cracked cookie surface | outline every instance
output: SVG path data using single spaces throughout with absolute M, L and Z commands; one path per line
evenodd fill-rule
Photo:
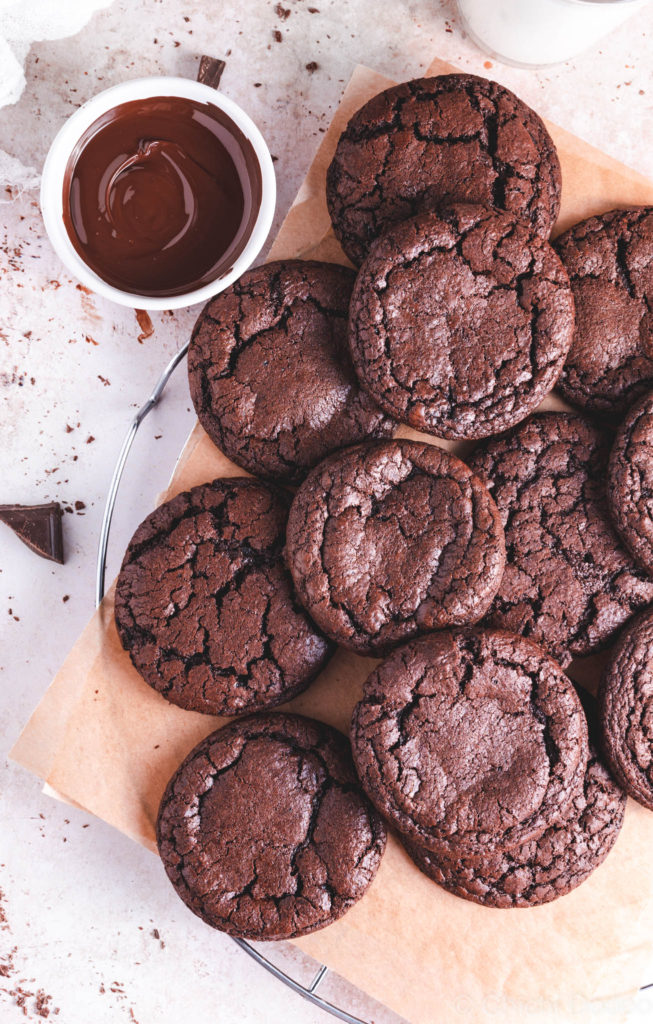
M 653 391 L 643 397 L 629 412 L 618 430 L 611 450 L 608 474 L 607 496 L 611 514 L 620 536 L 635 559 L 649 574 L 653 575 Z
M 491 491 L 501 514 L 506 536 L 506 567 L 499 589 L 487 619 L 492 625 L 525 635 L 542 644 L 565 667 L 573 657 L 589 655 L 607 646 L 621 627 L 636 612 L 653 601 L 653 581 L 638 567 L 617 536 L 609 515 L 605 493 L 605 477 L 611 437 L 577 415 L 562 413 L 539 413 L 503 437 L 481 444 L 468 459 L 469 465 Z
M 528 416 L 555 385 L 572 341 L 575 308 L 567 274 L 553 248 L 513 216 L 480 206 L 459 204 L 397 224 L 374 243 L 356 279 L 350 307 L 349 340 L 355 368 L 361 382 L 386 413 L 416 429 L 443 437 L 477 439 L 503 431 Z
M 188 709 L 215 714 L 234 714 L 287 701 L 307 687 L 333 650 L 296 602 L 282 555 L 289 497 L 253 479 L 221 479 L 180 494 L 151 513 L 138 528 L 126 551 L 116 588 L 115 615 L 120 641 L 145 681 L 171 702 Z
M 487 906 L 502 908 L 535 906 L 552 901 L 576 888 L 604 861 L 616 841 L 622 825 L 625 810 L 626 796 L 602 763 L 596 750 L 591 747 L 582 793 L 574 799 L 574 813 L 568 822 L 547 828 L 540 837 L 510 851 L 487 856 L 479 864 L 466 862 L 464 858 L 452 862 L 436 856 L 408 841 L 403 844 L 419 869 L 453 894 Z
M 617 423 L 631 405 L 645 392 L 653 388 L 653 207 L 639 207 L 627 210 L 615 210 L 579 223 L 557 238 L 554 244 L 569 274 L 576 304 L 576 324 L 573 342 L 558 384 L 559 390 L 570 403 Z
M 381 652 L 414 635 L 447 626 L 475 622 L 483 616 L 499 586 L 504 563 L 504 539 L 498 513 L 486 489 L 458 458 L 433 445 L 401 440 L 363 444 L 331 456 L 313 470 L 295 495 L 288 520 L 286 557 L 299 598 L 321 630 L 337 642 L 360 653 Z
M 347 739 L 328 725 L 296 715 L 269 713 L 243 718 L 211 734 L 190 753 L 169 783 L 160 806 L 157 827 L 158 847 L 166 872 L 181 899 L 207 923 L 230 934 L 252 940 L 281 940 L 311 932 L 339 918 L 364 894 L 376 872 L 385 847 L 386 833 L 381 819 L 360 790 Z
M 372 241 L 390 225 L 448 201 L 475 202 L 507 211 L 526 220 L 540 237 L 548 238 L 560 209 L 561 169 L 553 142 L 540 117 L 506 88 L 493 81 L 466 74 L 453 74 L 409 81 L 379 93 L 354 114 L 339 141 L 327 174 L 327 203 L 336 236 L 351 261 L 360 265 Z
M 567 818 L 582 787 L 588 752 L 587 725 L 580 701 L 563 671 L 542 649 L 521 637 L 495 630 L 459 630 L 439 633 L 406 644 L 392 653 L 365 681 L 362 700 L 355 706 L 351 728 L 354 761 L 364 789 L 379 811 L 414 842 L 442 855 L 478 857 L 515 847 L 542 834 L 546 828 Z
M 191 340 L 188 362 L 191 395 L 199 420 L 211 438 L 229 458 L 259 477 L 298 483 L 310 468 L 332 451 L 371 437 L 390 436 L 395 426 L 358 384 L 347 345 L 347 318 L 354 273 L 343 266 L 315 261 L 288 260 L 270 263 L 245 273 L 235 284 L 210 301 L 198 318 Z
M 653 811 L 653 610 L 649 610 L 638 617 L 621 635 L 605 668 L 599 695 L 599 704 L 603 750 L 609 765 L 623 787 L 636 801 Z

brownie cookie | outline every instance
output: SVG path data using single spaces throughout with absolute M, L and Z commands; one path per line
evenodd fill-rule
M 607 491 L 608 502 L 613 521 L 622 539 L 639 565 L 653 576 L 653 391 L 643 397 L 628 414 L 618 430 L 610 456 Z
M 479 857 L 513 848 L 538 836 L 573 813 L 573 802 L 582 791 L 588 752 L 585 714 L 573 686 L 556 663 L 544 651 L 526 639 L 496 630 L 443 632 L 408 643 L 391 654 L 365 681 L 362 700 L 354 709 L 351 730 L 354 759 L 363 787 L 378 810 L 411 840 L 444 857 Z
M 585 775 L 584 790 L 575 797 L 573 816 L 565 823 L 551 826 L 538 838 L 512 850 L 486 856 L 479 865 L 462 859 L 454 861 L 438 857 L 406 840 L 405 848 L 418 867 L 436 882 L 456 895 L 487 906 L 502 908 L 535 906 L 554 900 L 580 885 L 605 859 L 615 843 L 623 822 L 626 796 L 610 775 L 591 746 Z
M 617 422 L 638 397 L 653 387 L 653 206 L 614 211 L 580 222 L 558 238 L 555 246 L 569 274 L 576 304 L 576 323 L 574 339 L 557 387 L 568 401 L 588 411 Z
M 456 457 L 434 446 L 408 441 L 369 442 L 330 457 L 312 471 L 295 496 L 288 519 L 286 557 L 300 599 L 320 629 L 339 643 L 360 653 L 381 652 L 416 634 L 451 625 L 470 623 L 482 618 L 499 586 L 505 558 L 503 534 L 498 513 L 485 488 Z
M 377 94 L 353 116 L 340 139 L 327 174 L 326 196 L 335 233 L 348 257 L 358 265 L 367 253 L 370 243 L 390 225 L 447 201 L 476 202 L 502 209 L 525 219 L 537 234 L 547 239 L 559 212 L 561 185 L 560 166 L 555 147 L 541 119 L 509 90 L 495 82 L 467 74 L 452 74 L 406 82 Z
M 201 424 L 218 447 L 232 460 L 257 476 L 296 483 L 329 452 L 371 437 L 389 436 L 395 427 L 357 383 L 347 343 L 347 315 L 355 274 L 343 266 L 312 261 L 293 260 L 270 263 L 250 271 L 205 306 L 194 328 L 188 358 L 191 397 Z
M 180 494 L 151 513 L 138 528 L 127 548 L 117 583 L 114 613 L 121 643 L 145 681 L 171 702 L 188 709 L 215 714 L 232 714 L 285 702 L 306 688 L 324 664 L 332 649 L 296 603 L 282 555 L 289 497 L 255 480 L 221 479 Z
M 561 413 L 539 413 L 504 437 L 484 443 L 470 457 L 469 464 L 491 491 L 502 517 L 506 539 L 506 569 L 488 619 L 491 624 L 530 637 L 542 644 L 565 667 L 573 657 L 588 655 L 605 647 L 634 612 L 653 601 L 653 581 L 634 562 L 612 527 L 605 496 L 605 477 L 611 438 L 577 415 Z
M 289 714 L 261 714 L 238 720 L 206 737 L 189 755 L 169 782 L 160 807 L 157 825 L 157 842 L 166 873 L 183 902 L 208 924 L 230 934 L 251 940 L 280 940 L 306 934 L 327 925 L 343 915 L 365 893 L 377 870 L 387 839 L 382 821 L 360 791 L 346 737 L 321 722 Z
M 616 778 L 626 791 L 642 805 L 653 810 L 653 608 L 639 616 L 621 635 L 605 669 L 599 695 L 599 702 L 603 751 Z
M 480 439 L 511 427 L 533 411 L 556 383 L 573 338 L 574 304 L 567 274 L 551 246 L 532 232 L 529 226 L 511 215 L 479 206 L 457 204 L 437 213 L 427 213 L 394 226 L 373 245 L 357 276 L 350 307 L 349 340 L 355 368 L 362 384 L 387 413 L 417 429 L 448 438 Z

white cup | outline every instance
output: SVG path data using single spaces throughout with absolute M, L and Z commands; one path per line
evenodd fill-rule
M 92 291 L 124 306 L 154 310 L 175 309 L 206 301 L 226 288 L 243 274 L 257 257 L 268 235 L 274 215 L 276 199 L 276 180 L 270 152 L 261 133 L 249 116 L 234 102 L 215 89 L 193 80 L 174 77 L 153 77 L 124 82 L 106 90 L 90 99 L 65 122 L 52 143 L 43 167 L 40 198 L 42 214 L 47 232 L 54 249 L 70 273 Z M 124 291 L 109 284 L 90 268 L 73 246 L 64 222 L 64 180 L 76 147 L 81 137 L 98 118 L 119 105 L 153 97 L 178 97 L 208 104 L 222 111 L 232 122 L 254 150 L 260 169 L 260 204 L 258 213 L 249 230 L 249 236 L 236 259 L 212 280 L 193 291 L 169 296 L 150 296 Z M 240 150 L 236 134 L 225 142 L 240 173 L 244 175 L 245 160 Z
M 524 67 L 541 67 L 563 62 L 588 49 L 647 4 L 649 0 L 457 0 L 463 27 L 480 48 L 502 62 Z

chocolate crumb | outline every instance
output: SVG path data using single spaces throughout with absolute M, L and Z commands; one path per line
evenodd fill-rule
M 65 603 L 70 599 L 70 595 L 68 594 L 67 594 L 62 597 L 62 602 Z
M 275 41 L 279 43 L 282 42 L 283 38 L 282 33 L 277 29 L 276 28 L 273 32 L 273 37 Z
M 305 69 L 311 74 L 312 74 L 319 68 L 319 64 L 315 61 L 311 61 L 305 65 Z
M 85 509 L 86 507 L 85 503 L 83 501 L 77 500 L 74 504 L 75 509 L 79 511 L 80 510 Z
M 291 14 L 291 10 L 285 8 L 279 3 L 277 3 L 274 9 L 278 17 L 282 20 L 287 20 Z
M 93 443 L 95 441 L 95 437 L 93 435 L 89 435 L 86 441 L 87 444 Z
M 70 424 L 66 424 L 65 428 L 65 432 L 68 433 L 72 432 L 74 429 L 74 427 L 69 425 Z

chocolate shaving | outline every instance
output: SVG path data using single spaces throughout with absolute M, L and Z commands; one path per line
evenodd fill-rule
M 197 76 L 197 81 L 213 88 L 218 89 L 221 77 L 226 66 L 226 62 L 206 55 L 202 55 L 200 61 Z
M 12 505 L 0 505 L 0 520 L 10 527 L 19 538 L 39 556 L 64 564 L 63 536 L 61 523 L 62 511 L 58 502 L 51 502 L 43 505 L 25 506 L 16 504 Z

